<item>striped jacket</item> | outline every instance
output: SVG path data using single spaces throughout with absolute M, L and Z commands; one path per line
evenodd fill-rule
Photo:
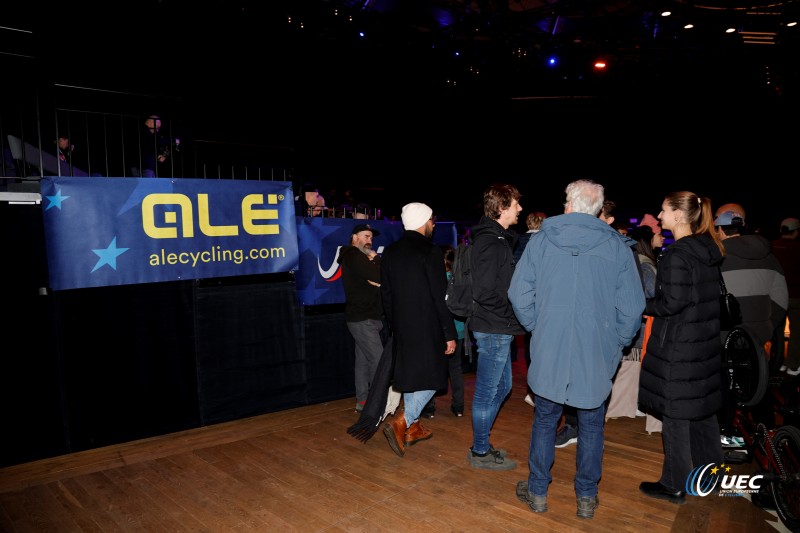
M 771 339 L 775 328 L 782 326 L 788 304 L 788 291 L 783 269 L 776 257 L 771 253 L 771 243 L 760 235 L 741 235 L 727 238 L 722 242 L 727 253 L 721 265 L 722 274 L 728 291 L 735 295 L 741 306 L 743 325 L 747 326 L 762 344 Z

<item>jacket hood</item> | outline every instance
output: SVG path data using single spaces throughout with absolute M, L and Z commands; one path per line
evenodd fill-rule
M 725 239 L 723 243 L 727 254 L 749 260 L 759 260 L 765 258 L 771 251 L 771 243 L 759 235 L 741 235 L 741 236 Z
M 712 266 L 719 264 L 723 258 L 722 253 L 711 237 L 707 235 L 692 235 L 679 239 L 669 247 L 675 246 L 694 256 L 701 264 Z
M 582 213 L 569 213 L 546 218 L 543 222 L 541 231 L 550 242 L 561 249 L 584 253 L 611 239 L 619 239 L 630 247 L 635 241 L 621 234 L 605 222 L 596 217 Z

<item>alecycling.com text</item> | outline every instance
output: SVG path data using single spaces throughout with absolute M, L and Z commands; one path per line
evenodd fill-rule
M 267 260 L 286 257 L 286 251 L 284 247 L 261 248 L 252 248 L 247 251 L 240 249 L 224 249 L 220 246 L 214 246 L 209 250 L 194 252 L 169 252 L 162 248 L 159 253 L 151 254 L 149 258 L 149 266 L 156 267 L 181 264 L 195 267 L 199 264 L 230 262 L 238 265 L 248 260 Z

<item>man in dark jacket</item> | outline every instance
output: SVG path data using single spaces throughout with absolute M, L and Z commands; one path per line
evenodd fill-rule
M 419 421 L 420 413 L 436 391 L 447 387 L 449 371 L 448 359 L 455 351 L 457 333 L 452 315 L 446 305 L 445 296 L 447 283 L 443 251 L 431 241 L 434 225 L 431 207 L 417 202 L 405 205 L 400 213 L 405 231 L 399 240 L 392 244 L 384 251 L 381 268 L 381 293 L 385 313 L 391 329 L 394 354 L 394 367 L 392 387 L 403 394 L 404 412 L 399 412 L 392 421 L 384 425 L 383 431 L 393 451 L 402 458 L 407 446 L 432 437 L 432 432 L 422 427 Z
M 603 451 L 605 403 L 611 391 L 613 377 L 622 358 L 622 348 L 630 343 L 640 328 L 645 299 L 635 259 L 626 239 L 598 216 L 604 201 L 603 186 L 587 180 L 577 180 L 566 187 L 565 213 L 545 220 L 539 233 L 532 237 L 515 270 L 508 293 L 513 308 L 522 325 L 532 333 L 531 349 L 532 357 L 527 380 L 535 395 L 535 409 L 529 454 L 529 477 L 517 485 L 516 496 L 535 512 L 547 512 L 547 492 L 552 479 L 550 471 L 555 457 L 554 447 L 558 422 L 565 405 L 574 406 L 577 412 L 577 470 L 574 480 L 578 517 L 592 518 L 598 503 L 598 483 L 601 477 Z
M 493 448 L 489 441 L 490 432 L 502 404 L 512 389 L 512 376 L 510 347 L 515 335 L 526 333 L 517 320 L 508 298 L 507 292 L 514 269 L 513 250 L 518 235 L 508 227 L 515 225 L 522 207 L 519 203 L 520 194 L 515 187 L 505 184 L 493 184 L 483 194 L 484 215 L 472 231 L 473 237 L 472 262 L 473 296 L 476 306 L 468 328 L 473 332 L 478 347 L 478 361 L 472 407 L 473 443 L 467 455 L 470 466 L 494 470 L 508 470 L 516 467 L 516 462 L 506 457 L 504 452 Z
M 721 265 L 721 271 L 728 291 L 736 296 L 741 308 L 742 322 L 762 345 L 772 338 L 774 330 L 784 323 L 788 301 L 788 291 L 783 269 L 777 258 L 772 254 L 770 242 L 760 235 L 744 235 L 745 221 L 744 216 L 733 211 L 726 211 L 717 216 L 714 223 L 718 235 L 725 249 L 725 258 Z
M 134 162 L 133 175 L 150 178 L 155 177 L 171 177 L 165 164 L 171 152 L 170 140 L 160 133 L 162 122 L 158 115 L 150 115 L 145 121 L 140 133 L 138 152 L 140 155 Z M 137 167 L 141 163 L 141 170 Z
M 735 211 L 725 211 L 716 217 L 714 223 L 717 235 L 722 242 L 725 250 L 725 258 L 721 265 L 721 271 L 727 290 L 736 297 L 741 309 L 742 324 L 753 336 L 756 342 L 763 346 L 767 341 L 771 340 L 776 329 L 784 324 L 788 302 L 788 288 L 782 267 L 776 257 L 771 253 L 769 241 L 760 235 L 745 235 L 745 216 Z M 732 425 L 735 412 L 735 401 L 731 399 L 726 387 L 722 387 L 721 392 L 723 397 L 722 408 L 718 416 L 721 427 L 725 432 L 733 430 Z M 729 332 L 722 330 L 720 335 L 723 342 Z M 723 368 L 723 379 L 728 371 Z
M 338 261 L 342 268 L 342 280 L 345 293 L 345 314 L 347 326 L 355 341 L 354 375 L 355 381 L 356 402 L 355 411 L 362 411 L 368 395 L 370 386 L 383 350 L 381 335 L 383 327 L 383 311 L 380 293 L 380 257 L 372 248 L 372 240 L 379 235 L 378 231 L 365 224 L 357 224 L 352 230 L 350 246 L 343 246 L 338 257 Z

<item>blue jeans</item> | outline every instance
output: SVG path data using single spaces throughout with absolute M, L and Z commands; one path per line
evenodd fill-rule
M 552 480 L 550 471 L 554 462 L 556 430 L 564 406 L 535 394 L 535 409 L 530 441 L 528 489 L 531 494 L 539 496 L 547 495 L 548 487 Z M 578 438 L 576 454 L 576 474 L 574 480 L 575 496 L 595 496 L 598 491 L 597 486 L 601 476 L 604 441 L 604 429 L 605 403 L 594 409 L 577 409 L 578 431 Z
M 435 390 L 422 390 L 424 391 L 419 391 L 403 393 L 404 415 L 407 426 L 409 426 L 418 420 L 423 409 L 436 392 Z
M 472 407 L 472 416 L 473 438 L 472 450 L 477 453 L 485 453 L 490 449 L 489 434 L 502 404 L 512 389 L 512 374 L 510 352 L 510 345 L 514 336 L 510 335 L 473 332 L 478 346 L 478 359 Z

